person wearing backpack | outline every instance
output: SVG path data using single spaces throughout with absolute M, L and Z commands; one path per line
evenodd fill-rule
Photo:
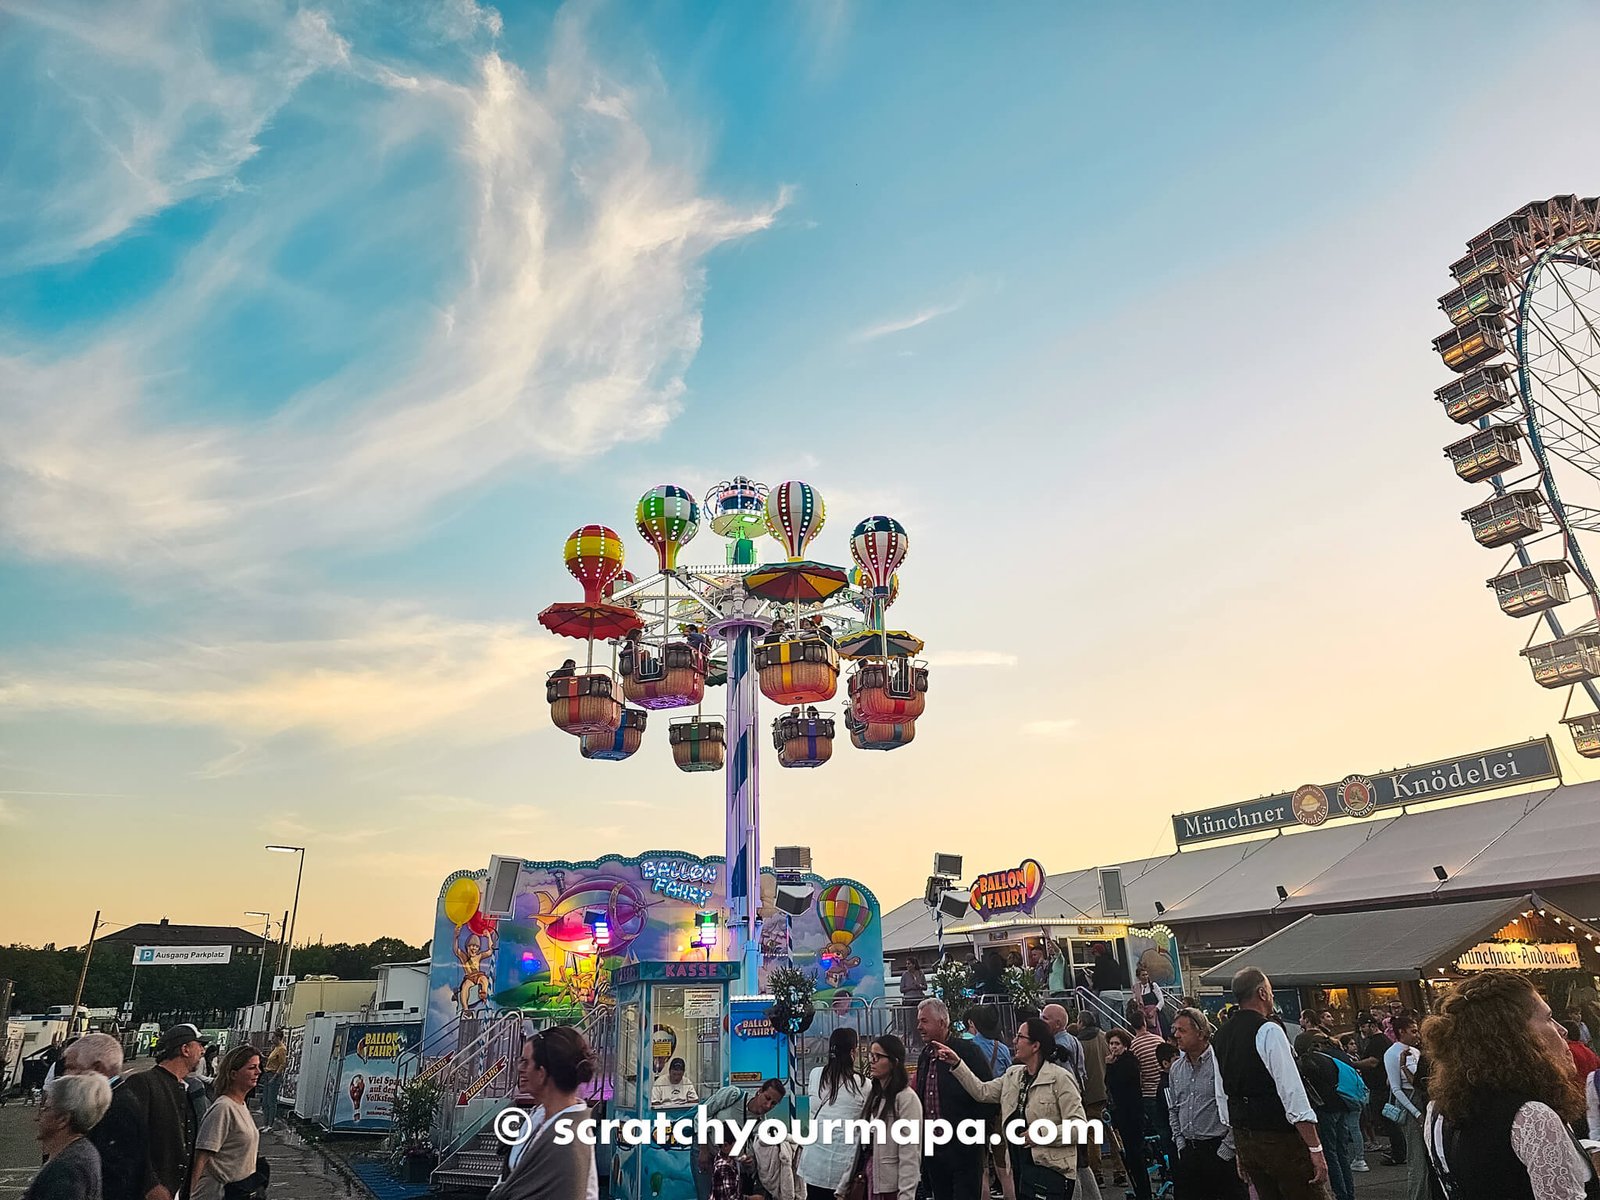
M 1347 1113 L 1351 1111 L 1340 1090 L 1340 1064 L 1327 1052 L 1330 1044 L 1322 1031 L 1307 1030 L 1297 1036 L 1294 1047 L 1301 1076 L 1315 1114 L 1328 1165 L 1329 1185 L 1336 1200 L 1354 1200 L 1354 1187 L 1350 1164 L 1349 1127 Z

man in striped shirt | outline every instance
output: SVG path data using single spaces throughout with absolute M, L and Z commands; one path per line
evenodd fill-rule
M 1162 1072 L 1156 1050 L 1165 1043 L 1160 1034 L 1147 1029 L 1145 1015 L 1142 1009 L 1131 1009 L 1128 1015 L 1134 1038 L 1129 1050 L 1139 1062 L 1141 1087 L 1146 1129 L 1159 1137 L 1162 1152 L 1170 1162 L 1176 1157 L 1168 1116 L 1158 1101 L 1158 1093 L 1162 1085 Z

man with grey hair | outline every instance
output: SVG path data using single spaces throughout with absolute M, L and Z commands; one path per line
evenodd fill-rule
M 78 1039 L 68 1047 L 63 1057 L 63 1069 L 65 1074 L 99 1074 L 115 1084 L 122 1071 L 123 1063 L 123 1050 L 119 1041 L 108 1034 L 97 1032 L 88 1034 Z
M 198 1066 L 204 1052 L 198 1029 L 188 1023 L 172 1026 L 161 1037 L 156 1048 L 157 1066 L 125 1077 L 115 1090 L 111 1109 L 92 1133 L 102 1158 L 104 1200 L 176 1200 L 189 1180 L 197 1122 L 186 1088 L 186 1079 Z
M 997 1116 L 997 1107 L 975 1101 L 956 1078 L 952 1068 L 943 1064 L 936 1053 L 936 1044 L 948 1045 L 979 1080 L 988 1081 L 993 1075 L 983 1055 L 970 1040 L 953 1035 L 949 1010 L 941 1000 L 930 998 L 918 1004 L 916 1027 L 924 1046 L 918 1060 L 915 1084 L 925 1119 L 941 1118 L 954 1126 L 964 1120 L 986 1120 Z M 922 1188 L 934 1200 L 980 1200 L 983 1190 L 985 1145 L 964 1145 L 954 1138 L 949 1143 L 937 1146 L 923 1159 Z
M 1206 1014 L 1188 1006 L 1180 1010 L 1173 1021 L 1174 1038 L 1181 1053 L 1169 1069 L 1170 1113 L 1176 1151 L 1173 1174 L 1175 1200 L 1246 1200 L 1246 1187 L 1237 1174 L 1233 1133 L 1221 1118 L 1216 1101 L 1216 1059 L 1211 1045 L 1212 1029 Z
M 1240 1176 L 1252 1184 L 1261 1200 L 1328 1200 L 1328 1166 L 1319 1137 L 1318 1124 L 1284 1029 L 1271 1019 L 1275 1012 L 1272 985 L 1261 970 L 1248 966 L 1234 975 L 1232 989 L 1238 1008 L 1212 1041 L 1217 1067 L 1214 1089 L 1217 1110 L 1233 1132 Z

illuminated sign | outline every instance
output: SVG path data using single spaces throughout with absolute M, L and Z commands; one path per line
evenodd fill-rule
M 972 910 L 985 920 L 998 913 L 1009 912 L 1031 913 L 1043 890 L 1045 874 L 1037 860 L 1026 859 L 1016 867 L 981 875 L 971 884 L 968 902 Z
M 1556 970 L 1581 969 L 1582 965 L 1578 945 L 1571 943 L 1485 942 L 1463 953 L 1456 963 L 1457 970 L 1468 972 L 1495 969 L 1526 970 Z
M 717 881 L 719 866 L 698 860 L 686 859 L 646 859 L 639 863 L 640 877 L 651 881 L 653 893 L 699 905 L 705 904 L 713 894 L 712 884 Z

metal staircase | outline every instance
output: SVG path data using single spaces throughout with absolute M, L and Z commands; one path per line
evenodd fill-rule
M 453 1040 L 446 1025 L 431 1041 L 436 1055 L 451 1054 L 450 1064 L 442 1069 L 443 1090 L 433 1129 L 434 1144 L 442 1148 L 431 1181 L 435 1191 L 488 1192 L 499 1179 L 507 1152 L 491 1128 L 494 1117 L 515 1100 L 525 1014 L 512 1010 L 477 1020 L 476 1036 L 455 1050 L 446 1049 L 463 1036 L 459 1030 Z M 591 1105 L 602 1103 L 611 1073 L 612 1041 L 615 1027 L 607 988 L 603 984 L 596 1000 L 576 1027 L 589 1043 L 597 1060 L 595 1078 L 586 1099 Z M 500 1062 L 506 1065 L 485 1082 L 484 1077 Z M 462 1103 L 462 1097 L 480 1082 L 482 1086 Z

